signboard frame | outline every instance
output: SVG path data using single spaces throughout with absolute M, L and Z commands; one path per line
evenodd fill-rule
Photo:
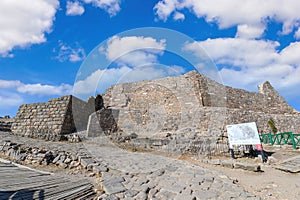
M 252 145 L 261 144 L 258 132 L 256 123 L 255 122 L 251 122 L 249 123 L 245 123 L 229 125 L 226 126 L 230 147 L 231 147 L 234 145 Z

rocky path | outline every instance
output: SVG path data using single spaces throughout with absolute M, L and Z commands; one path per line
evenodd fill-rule
M 104 199 L 163 199 L 222 199 L 257 199 L 255 196 L 246 192 L 240 187 L 233 183 L 233 181 L 226 176 L 215 172 L 192 164 L 186 161 L 146 153 L 136 152 L 130 152 L 119 148 L 110 142 L 105 138 L 93 138 L 84 142 L 85 147 L 94 158 L 100 161 L 108 164 L 110 171 L 102 174 L 102 183 L 103 187 L 106 192 L 102 197 Z
M 123 199 L 183 199 L 261 199 L 284 199 L 285 195 L 289 199 L 297 199 L 299 185 L 297 181 L 298 174 L 289 174 L 275 169 L 270 166 L 265 172 L 259 173 L 200 164 L 198 161 L 184 160 L 141 152 L 131 152 L 120 148 L 112 143 L 104 137 L 90 138 L 81 143 L 51 142 L 20 137 L 1 132 L 0 145 L 1 152 L 1 143 L 8 140 L 24 146 L 50 151 L 57 152 L 57 159 L 62 151 L 62 156 L 58 159 L 51 161 L 49 165 L 40 165 L 41 168 L 53 169 L 53 165 L 59 168 L 63 167 L 65 171 L 72 171 L 71 164 L 66 161 L 74 155 L 78 157 L 78 161 L 73 161 L 78 164 L 74 171 L 86 171 L 91 174 L 97 183 L 96 187 L 100 188 L 104 192 L 99 192 L 97 198 L 106 200 Z M 291 184 L 288 188 L 283 185 L 291 180 Z M 100 177 L 94 176 L 95 172 L 99 173 Z M 293 191 L 287 192 L 289 187 Z M 63 155 L 72 155 L 66 157 Z

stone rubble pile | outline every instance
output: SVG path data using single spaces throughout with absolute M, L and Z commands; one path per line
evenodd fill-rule
M 193 158 L 196 160 L 201 162 L 210 164 L 214 165 L 218 165 L 229 168 L 248 170 L 247 171 L 259 172 L 261 171 L 261 167 L 260 165 L 256 163 L 238 162 L 234 161 L 231 159 L 209 159 L 205 158 L 203 159 L 199 159 Z
M 236 184 L 229 178 L 216 172 L 199 167 L 185 161 L 165 157 L 161 156 L 135 152 L 129 152 L 119 148 L 104 138 L 87 139 L 80 143 L 56 142 L 50 142 L 22 137 L 2 132 L 2 138 L 0 138 L 0 155 L 9 157 L 15 161 L 34 165 L 51 166 L 55 166 L 67 170 L 69 174 L 84 174 L 84 176 L 92 176 L 97 180 L 98 188 L 97 199 L 101 200 L 122 199 L 156 200 L 181 199 L 193 200 L 204 199 L 259 199 Z
M 0 131 L 10 132 L 11 130 L 11 125 L 12 127 L 13 120 L 9 119 L 11 120 L 5 119 L 0 119 Z
M 101 172 L 108 172 L 107 164 L 99 163 L 94 160 L 86 153 L 74 153 L 56 149 L 57 150 L 44 149 L 46 148 L 33 147 L 26 145 L 22 144 L 18 144 L 7 140 L 0 144 L 0 154 L 13 160 L 14 162 L 19 163 L 29 164 L 36 165 L 34 164 L 41 165 L 54 165 L 61 168 L 66 169 L 75 169 L 75 173 L 80 173 L 80 171 L 91 172 L 91 176 L 97 175 L 99 176 Z

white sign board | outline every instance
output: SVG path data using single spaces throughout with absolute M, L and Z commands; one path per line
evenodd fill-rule
M 250 122 L 252 123 L 245 123 L 241 124 L 229 125 L 226 126 L 228 135 L 229 141 L 230 146 L 235 145 L 244 145 L 259 144 L 261 143 L 260 140 L 256 124 L 255 122 Z

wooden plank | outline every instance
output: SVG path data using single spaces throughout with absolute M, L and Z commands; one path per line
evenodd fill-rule
M 0 200 L 12 198 L 33 199 L 47 198 L 48 199 L 75 199 L 83 197 L 88 197 L 94 194 L 93 185 L 86 180 L 70 180 L 65 177 L 56 175 L 52 175 L 29 170 L 29 169 L 17 167 L 11 164 L 7 163 L 0 163 Z

